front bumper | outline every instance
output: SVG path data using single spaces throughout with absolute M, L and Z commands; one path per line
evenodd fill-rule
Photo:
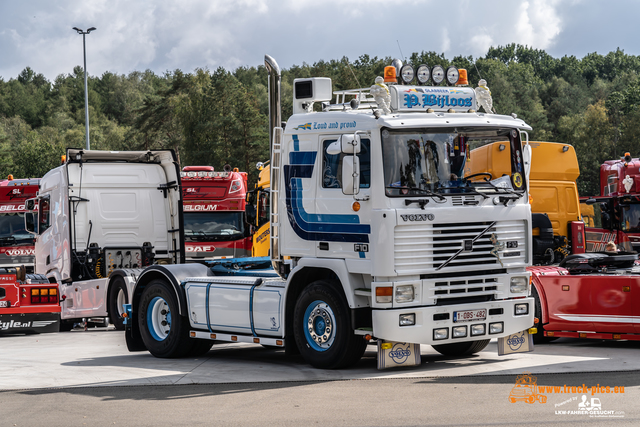
M 44 333 L 55 332 L 59 332 L 60 326 L 60 312 L 55 313 L 22 313 L 0 314 L 0 334 Z
M 435 345 L 504 337 L 533 327 L 534 321 L 534 298 L 523 298 L 485 302 L 444 306 L 412 307 L 389 309 L 372 309 L 373 334 L 376 338 L 392 341 Z M 487 309 L 487 319 L 467 322 L 453 322 L 455 311 Z M 415 325 L 407 326 L 400 326 L 399 317 L 404 314 L 415 314 Z M 466 326 L 467 333 L 465 337 L 453 338 L 452 327 Z M 528 303 L 528 314 L 515 316 L 515 304 Z M 485 334 L 471 336 L 471 325 L 485 324 Z M 434 340 L 434 330 L 448 328 L 448 338 Z M 489 329 L 490 324 L 502 322 L 503 329 L 502 333 L 490 334 Z

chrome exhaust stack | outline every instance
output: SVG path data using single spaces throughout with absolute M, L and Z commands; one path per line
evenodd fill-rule
M 268 81 L 269 113 L 269 123 L 270 153 L 273 148 L 273 132 L 276 127 L 280 127 L 282 122 L 281 111 L 281 73 L 280 68 L 275 60 L 269 55 L 265 55 L 265 66 L 269 74 Z
M 269 127 L 270 149 L 270 215 L 270 251 L 271 261 L 274 269 L 284 280 L 288 276 L 288 265 L 284 264 L 284 259 L 280 252 L 279 238 L 280 236 L 279 204 L 280 183 L 279 179 L 282 165 L 281 152 L 281 145 L 283 129 L 281 123 L 281 73 L 276 61 L 270 55 L 265 55 L 265 66 L 269 74 L 268 83 L 269 105 Z

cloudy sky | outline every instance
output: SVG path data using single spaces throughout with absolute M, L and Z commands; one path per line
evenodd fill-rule
M 256 66 L 262 64 L 265 52 L 274 57 L 282 68 L 325 60 L 347 58 L 354 60 L 361 55 L 400 57 L 400 49 L 406 57 L 413 52 L 430 51 L 442 52 L 449 58 L 459 55 L 484 56 L 489 47 L 517 43 L 545 50 L 553 56 L 575 55 L 580 58 L 591 52 L 606 53 L 619 47 L 629 54 L 640 55 L 640 2 L 631 0 L 598 1 L 594 0 L 460 0 L 456 1 L 430 0 L 84 0 L 0 0 L 0 79 L 14 78 L 27 66 L 53 80 L 57 75 L 70 73 L 75 65 L 82 65 L 82 37 L 70 28 L 76 26 L 81 28 L 96 27 L 96 31 L 87 36 L 87 68 L 90 75 L 100 75 L 106 71 L 125 74 L 135 70 L 150 69 L 159 74 L 177 68 L 189 72 L 199 67 L 235 69 L 240 66 Z

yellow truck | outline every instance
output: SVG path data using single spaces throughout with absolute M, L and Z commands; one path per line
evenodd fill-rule
M 528 184 L 531 201 L 533 232 L 533 264 L 548 264 L 557 263 L 570 253 L 584 253 L 584 224 L 581 220 L 579 199 L 576 182 L 580 170 L 574 147 L 568 144 L 549 142 L 530 142 L 532 158 Z M 466 162 L 465 175 L 470 176 L 481 171 L 488 171 L 494 179 L 506 175 L 511 175 L 511 167 L 510 150 L 505 150 L 507 142 L 496 142 L 474 149 L 471 157 L 474 162 Z
M 252 257 L 264 257 L 269 256 L 270 242 L 270 169 L 269 162 L 263 163 L 259 162 L 256 166 L 260 172 L 258 180 L 253 191 L 248 192 L 247 197 L 247 218 L 253 229 Z M 248 211 L 255 208 L 253 213 Z

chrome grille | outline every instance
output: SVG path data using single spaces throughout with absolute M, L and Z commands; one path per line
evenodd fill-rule
M 480 204 L 479 200 L 476 200 L 476 197 L 472 195 L 457 195 L 451 197 L 452 206 L 476 206 Z
M 435 224 L 423 223 L 401 224 L 395 227 L 394 254 L 395 271 L 399 274 L 412 274 L 428 272 L 440 272 L 456 270 L 477 270 L 479 266 L 486 266 L 493 269 L 502 267 L 497 257 L 490 253 L 494 247 L 490 240 L 492 233 L 496 236 L 499 244 L 505 244 L 505 247 L 498 251 L 504 266 L 517 264 L 522 265 L 526 259 L 526 242 L 524 221 L 498 221 L 493 222 L 455 223 Z M 464 251 L 465 241 L 473 241 L 471 250 Z M 516 242 L 517 247 L 513 248 L 506 247 L 506 242 Z M 505 258 L 504 253 L 512 255 Z M 478 237 L 484 230 L 483 236 Z

